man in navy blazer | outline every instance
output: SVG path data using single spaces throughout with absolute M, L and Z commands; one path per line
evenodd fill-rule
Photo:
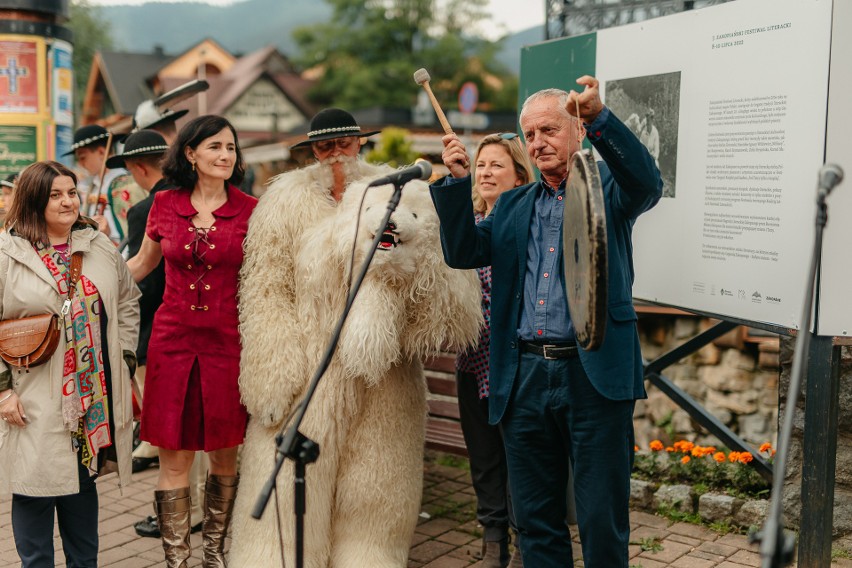
M 530 157 L 542 174 L 543 180 L 502 193 L 489 217 L 476 226 L 472 212 L 470 167 L 466 149 L 454 134 L 445 136 L 442 159 L 452 174 L 430 187 L 440 221 L 445 262 L 458 269 L 492 265 L 492 343 L 490 365 L 490 423 L 501 425 L 505 440 L 510 481 L 524 564 L 531 568 L 574 566 L 570 535 L 565 521 L 569 458 L 573 465 L 577 517 L 586 568 L 628 568 L 629 486 L 634 446 L 632 414 L 636 399 L 645 398 L 642 363 L 631 290 L 634 277 L 631 233 L 636 217 L 656 204 L 662 193 L 662 180 L 653 158 L 634 135 L 601 101 L 596 78 L 585 76 L 576 81 L 585 88 L 581 93 L 549 89 L 531 95 L 521 109 L 520 124 Z M 565 294 L 562 253 L 562 221 L 564 208 L 575 204 L 563 202 L 570 157 L 583 140 L 579 119 L 585 123 L 587 136 L 604 161 L 599 163 L 605 203 L 608 255 L 608 319 L 604 342 L 597 352 L 578 349 Z

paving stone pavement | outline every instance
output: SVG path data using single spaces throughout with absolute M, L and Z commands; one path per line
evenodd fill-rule
M 481 529 L 475 521 L 475 498 L 463 460 L 429 451 L 424 467 L 424 491 L 421 518 L 412 541 L 408 568 L 479 568 L 477 554 L 481 545 Z M 639 511 L 632 511 L 631 518 L 630 568 L 740 568 L 761 566 L 755 546 L 749 544 L 744 535 L 720 535 L 704 527 L 686 523 L 672 523 L 667 519 Z M 151 501 L 157 476 L 156 467 L 134 475 L 134 483 L 121 493 L 113 476 L 98 483 L 100 499 L 100 567 L 143 568 L 165 565 L 159 539 L 137 537 L 133 527 L 134 522 L 153 512 Z M 20 561 L 15 551 L 10 518 L 11 498 L 3 495 L 0 499 L 0 568 L 20 566 Z M 201 536 L 199 532 L 191 537 L 194 555 L 188 566 L 199 567 Z M 58 567 L 65 567 L 58 533 L 55 529 L 54 542 Z M 572 526 L 572 532 L 575 536 L 575 567 L 583 567 L 576 527 Z M 831 564 L 838 568 L 852 568 L 852 560 L 841 559 Z M 271 560 L 269 568 L 278 568 L 278 564 Z

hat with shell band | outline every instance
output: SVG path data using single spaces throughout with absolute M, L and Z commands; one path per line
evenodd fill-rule
M 108 159 L 106 162 L 107 167 L 111 169 L 125 166 L 125 160 L 131 158 L 152 155 L 161 155 L 167 152 L 169 147 L 162 135 L 155 131 L 151 130 L 141 130 L 132 134 L 126 139 L 123 152 Z
M 320 111 L 311 119 L 310 130 L 307 134 L 308 139 L 291 146 L 294 148 L 307 146 L 314 142 L 350 136 L 367 137 L 379 133 L 379 131 L 362 132 L 352 115 L 346 111 L 338 108 L 328 108 Z
M 100 125 L 93 124 L 84 126 L 76 130 L 73 137 L 73 142 L 69 151 L 63 154 L 63 156 L 74 154 L 75 150 L 98 143 L 104 146 L 109 136 L 107 129 Z

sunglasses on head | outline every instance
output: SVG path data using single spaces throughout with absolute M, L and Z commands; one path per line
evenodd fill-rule
M 518 137 L 518 134 L 513 132 L 505 132 L 507 133 L 503 133 L 499 134 L 500 138 L 504 140 L 512 140 Z

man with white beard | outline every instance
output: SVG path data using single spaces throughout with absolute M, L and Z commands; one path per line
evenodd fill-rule
M 362 139 L 379 132 L 362 132 L 351 113 L 337 108 L 320 110 L 311 120 L 307 139 L 292 147 L 310 146 L 318 162 L 275 177 L 253 212 L 244 245 L 245 255 L 242 268 L 239 304 L 243 350 L 240 382 L 242 399 L 252 420 L 259 420 L 268 427 L 278 427 L 290 408 L 294 394 L 301 391 L 301 380 L 282 373 L 282 368 L 305 358 L 297 339 L 302 332 L 295 304 L 294 262 L 302 233 L 320 220 L 333 215 L 348 184 L 361 179 L 373 179 L 394 171 L 389 166 L 369 164 L 359 157 Z M 266 377 L 268 387 L 261 390 L 246 386 L 258 376 Z
M 249 433 L 276 431 L 297 402 L 296 395 L 302 392 L 310 378 L 304 344 L 300 339 L 312 324 L 302 321 L 296 303 L 295 260 L 299 254 L 302 234 L 322 220 L 334 215 L 348 185 L 359 180 L 371 180 L 394 171 L 390 166 L 368 164 L 358 156 L 363 139 L 378 132 L 363 132 L 349 112 L 335 108 L 321 110 L 312 118 L 306 140 L 292 147 L 310 146 L 317 162 L 280 175 L 273 179 L 252 214 L 244 244 L 245 254 L 242 269 L 239 295 L 240 327 L 242 338 L 240 385 L 241 398 L 249 413 Z M 230 555 L 240 557 L 248 553 L 240 549 L 261 542 L 272 548 L 278 541 L 273 512 L 267 512 L 263 524 L 247 517 L 248 501 L 254 502 L 256 491 L 265 480 L 241 468 L 248 492 L 239 499 L 232 526 L 233 543 Z M 252 444 L 266 444 L 265 436 L 249 436 L 245 440 L 244 454 Z M 311 252 L 320 258 L 330 252 L 318 246 Z M 270 469 L 274 460 L 275 444 L 269 444 Z M 281 522 L 291 522 L 292 517 L 285 515 Z M 313 329 L 315 333 L 328 331 Z

